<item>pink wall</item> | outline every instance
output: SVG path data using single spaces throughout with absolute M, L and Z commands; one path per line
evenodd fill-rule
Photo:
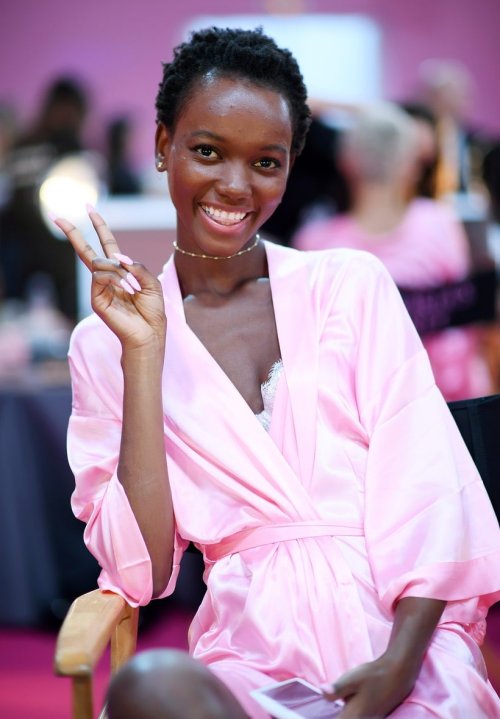
M 246 13 L 263 13 L 270 0 L 210 0 L 182 0 L 176 3 L 165 0 L 145 0 L 127 3 L 122 0 L 92 0 L 79 4 L 61 0 L 15 0 L 3 3 L 0 24 L 0 99 L 9 99 L 19 108 L 22 118 L 27 120 L 33 112 L 42 87 L 56 74 L 62 71 L 75 71 L 86 80 L 92 92 L 94 110 L 89 127 L 89 138 L 98 144 L 102 135 L 103 122 L 116 111 L 132 112 L 135 119 L 137 157 L 145 164 L 152 156 L 152 139 L 154 128 L 154 98 L 161 71 L 161 60 L 169 59 L 172 46 L 180 40 L 185 23 L 196 14 L 241 12 Z M 500 2 L 492 0 L 303 0 L 303 5 L 312 12 L 365 13 L 378 22 L 382 34 L 384 95 L 391 100 L 411 94 L 415 82 L 417 65 L 427 57 L 447 57 L 459 59 L 467 65 L 475 79 L 476 91 L 470 120 L 500 135 L 500 98 L 496 78 L 500 61 Z

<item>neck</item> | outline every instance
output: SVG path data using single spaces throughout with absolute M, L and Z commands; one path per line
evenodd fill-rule
M 198 259 L 213 261 L 228 261 L 252 251 L 256 248 L 260 241 L 260 236 L 256 234 L 252 242 L 242 249 L 230 255 L 211 255 L 185 249 L 179 245 L 176 238 L 173 243 L 174 250 L 180 254 Z
M 402 221 L 408 205 L 408 201 L 403 183 L 393 185 L 372 183 L 358 188 L 355 194 L 353 206 L 351 213 L 362 227 L 369 232 L 383 232 L 392 230 Z
M 230 296 L 243 284 L 251 280 L 268 276 L 267 259 L 264 247 L 261 243 L 252 251 L 234 258 L 220 261 L 208 260 L 186 256 L 176 251 L 174 261 L 183 298 L 189 295 L 198 295 L 204 293 L 208 293 L 219 296 Z

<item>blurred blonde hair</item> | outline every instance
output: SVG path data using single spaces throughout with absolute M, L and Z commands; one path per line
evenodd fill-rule
M 405 112 L 393 103 L 384 102 L 361 109 L 355 117 L 352 123 L 343 133 L 340 149 L 342 158 L 349 171 L 365 181 L 386 182 L 406 177 L 414 170 L 418 157 L 418 136 L 414 120 Z

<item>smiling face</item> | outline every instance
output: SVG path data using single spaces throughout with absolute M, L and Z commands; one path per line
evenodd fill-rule
M 156 150 L 165 157 L 164 165 L 167 171 L 171 197 L 177 211 L 177 240 L 182 249 L 213 255 L 231 255 L 244 247 L 277 207 L 284 193 L 291 163 L 292 124 L 287 102 L 279 93 L 240 79 L 208 76 L 198 83 L 185 103 L 172 132 L 162 124 L 158 125 Z

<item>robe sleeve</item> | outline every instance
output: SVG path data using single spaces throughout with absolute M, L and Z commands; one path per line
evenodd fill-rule
M 358 327 L 355 387 L 359 415 L 369 441 L 365 493 L 365 535 L 372 571 L 380 599 L 389 613 L 396 602 L 405 595 L 442 599 L 448 602 L 442 621 L 481 622 L 488 606 L 500 599 L 500 534 L 497 520 L 484 486 L 447 405 L 435 384 L 427 355 L 393 281 L 377 258 L 364 256 L 361 286 L 362 302 L 357 301 L 354 325 Z
M 117 474 L 121 436 L 123 380 L 120 363 L 120 347 L 118 341 L 96 317 L 82 321 L 73 332 L 69 354 L 73 398 L 67 438 L 68 460 L 75 477 L 75 489 L 70 500 L 76 517 L 85 522 L 84 540 L 87 547 L 97 560 L 101 568 L 98 585 L 101 589 L 113 591 L 121 595 L 133 606 L 146 605 L 152 598 L 152 572 L 151 561 L 141 532 Z M 176 530 L 173 569 L 168 585 L 160 596 L 165 597 L 173 592 L 178 575 L 181 557 L 187 545 Z

